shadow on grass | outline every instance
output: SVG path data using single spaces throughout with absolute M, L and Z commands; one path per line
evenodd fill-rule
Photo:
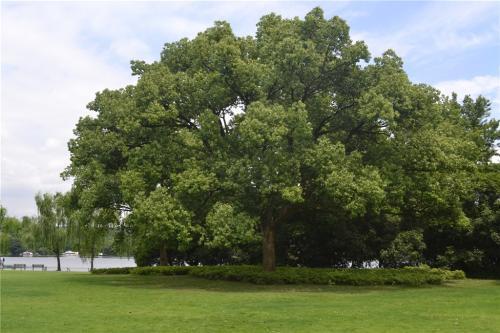
M 292 292 L 321 292 L 349 294 L 357 294 L 384 291 L 396 291 L 412 289 L 421 289 L 438 288 L 444 286 L 427 286 L 417 287 L 395 286 L 372 286 L 308 285 L 258 285 L 242 282 L 209 280 L 190 276 L 150 276 L 128 275 L 82 275 L 71 276 L 72 282 L 84 284 L 91 286 L 122 287 L 132 288 L 153 289 L 190 290 L 198 290 L 218 292 L 244 293 L 267 292 L 283 293 Z

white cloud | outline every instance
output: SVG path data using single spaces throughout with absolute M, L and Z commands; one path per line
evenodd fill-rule
M 61 144 L 61 142 L 57 139 L 50 137 L 45 142 L 43 146 L 43 149 L 44 151 L 58 148 Z
M 137 59 L 146 55 L 146 59 L 141 58 L 150 62 L 153 60 L 149 46 L 145 43 L 140 40 L 135 38 L 129 39 L 123 39 L 117 40 L 112 42 L 110 47 L 111 51 L 121 58 L 127 61 L 133 59 Z
M 420 62 L 428 62 L 435 59 L 437 52 L 461 52 L 467 49 L 493 42 L 498 42 L 498 34 L 499 24 L 486 27 L 483 23 L 487 19 L 493 17 L 498 19 L 500 4 L 493 2 L 474 2 L 468 3 L 464 2 L 456 3 L 452 6 L 447 3 L 438 3 L 430 3 L 425 10 L 416 12 L 412 18 L 407 21 L 405 25 L 397 30 L 384 34 L 378 32 L 358 32 L 353 34 L 353 39 L 366 41 L 370 49 L 375 56 L 379 56 L 386 50 L 390 48 L 394 50 L 407 61 Z M 474 27 L 481 27 L 481 31 L 474 31 Z
M 2 8 L 2 89 L 1 108 L 2 112 L 1 131 L 2 142 L 1 171 L 1 201 L 13 215 L 35 214 L 33 197 L 37 191 L 66 191 L 71 185 L 62 181 L 59 174 L 69 163 L 69 155 L 66 144 L 79 117 L 86 114 L 85 106 L 94 96 L 95 92 L 107 88 L 118 88 L 133 81 L 128 72 L 128 68 L 120 68 L 112 62 L 107 62 L 108 57 L 89 46 L 81 43 L 81 27 L 85 25 L 83 19 L 78 22 L 72 14 L 59 7 L 38 5 L 34 6 L 17 5 Z M 135 52 L 136 57 L 141 57 L 141 52 L 149 52 L 138 43 L 131 43 L 129 48 L 118 47 L 118 42 L 110 47 L 111 52 L 117 52 L 124 56 Z
M 452 92 L 456 92 L 459 97 L 462 97 L 468 94 L 475 97 L 481 94 L 484 95 L 491 95 L 500 96 L 500 77 L 487 75 L 483 76 L 476 76 L 469 80 L 461 79 L 463 80 L 456 80 L 439 82 L 433 85 L 443 93 L 450 96 Z
M 484 75 L 486 76 L 477 76 L 469 79 L 452 80 L 439 82 L 433 85 L 444 94 L 450 96 L 453 92 L 457 94 L 459 100 L 462 100 L 465 95 L 469 95 L 474 98 L 481 95 L 489 99 L 492 103 L 492 109 L 491 116 L 500 120 L 500 76 Z

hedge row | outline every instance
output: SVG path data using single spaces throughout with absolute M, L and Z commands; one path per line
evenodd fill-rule
M 186 266 L 156 266 L 154 267 L 150 266 L 145 267 L 135 267 L 113 268 L 92 269 L 91 274 L 125 274 L 148 275 L 187 275 L 192 267 Z
M 131 271 L 132 274 L 143 275 L 188 275 L 193 267 L 189 266 L 157 266 L 153 267 L 137 267 Z
M 342 269 L 308 268 L 280 267 L 273 272 L 266 272 L 259 266 L 243 266 L 204 266 L 200 267 L 194 266 L 168 266 L 125 268 L 97 269 L 91 272 L 95 274 L 127 274 L 150 275 L 187 275 L 214 280 L 240 281 L 258 284 L 302 284 L 367 286 L 374 285 L 397 285 L 418 286 L 428 284 L 442 284 L 445 280 L 462 279 L 466 277 L 463 271 L 452 271 L 440 269 L 432 269 L 428 267 L 411 267 L 399 269 Z
M 452 272 L 446 270 L 425 268 L 393 269 L 328 269 L 302 268 L 282 267 L 278 268 L 273 272 L 264 272 L 261 267 L 249 266 L 217 266 L 213 267 L 199 267 L 190 271 L 189 275 L 210 279 L 218 280 L 241 281 L 259 284 L 299 284 L 342 285 L 367 286 L 374 285 L 399 285 L 418 286 L 426 284 L 441 284 L 446 280 L 464 278 L 464 273 L 460 271 Z
M 108 268 L 94 269 L 90 272 L 93 274 L 130 274 L 131 272 L 131 270 L 138 268 L 136 267 L 123 267 L 119 268 Z

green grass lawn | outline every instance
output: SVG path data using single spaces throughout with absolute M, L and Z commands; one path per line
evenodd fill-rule
M 445 285 L 419 288 L 385 287 L 295 286 L 260 286 L 234 282 L 212 281 L 183 276 L 92 275 L 87 273 L 27 272 L 2 271 L 1 276 L 1 332 L 51 332 L 256 332 L 475 332 L 500 332 L 500 281 L 482 280 L 465 280 L 452 282 Z

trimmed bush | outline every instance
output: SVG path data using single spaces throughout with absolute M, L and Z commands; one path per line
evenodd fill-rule
M 117 269 L 107 269 L 94 270 L 93 274 L 125 274 L 150 275 L 187 275 L 214 280 L 239 281 L 257 284 L 301 284 L 334 285 L 370 286 L 381 285 L 395 285 L 418 286 L 429 284 L 442 284 L 445 280 L 462 279 L 466 277 L 463 271 L 451 271 L 440 269 L 433 269 L 429 267 L 408 267 L 397 269 L 339 269 L 313 268 L 279 267 L 273 272 L 266 272 L 259 266 L 240 265 L 242 266 L 166 266 L 144 267 Z
M 186 266 L 155 266 L 153 267 L 138 267 L 131 270 L 131 274 L 144 275 L 187 275 L 190 271 L 192 267 Z
M 381 269 L 341 269 L 307 268 L 279 267 L 275 272 L 266 272 L 259 266 L 207 266 L 193 268 L 189 273 L 189 275 L 216 280 L 241 281 L 259 284 L 295 284 L 348 285 L 362 286 L 377 285 L 399 285 L 418 286 L 426 284 L 441 284 L 446 280 L 462 278 L 466 276 L 460 271 L 451 272 L 446 270 L 425 268 Z
M 94 269 L 90 272 L 93 274 L 130 274 L 131 269 L 135 269 L 135 267 L 121 267 L 119 268 L 110 268 Z
M 415 230 L 400 232 L 395 239 L 391 243 L 389 247 L 380 252 L 380 259 L 384 266 L 385 267 L 399 268 L 408 265 L 415 265 L 422 261 L 423 257 L 423 252 L 426 247 L 426 245 L 423 240 L 423 235 L 421 231 Z
M 450 270 L 438 268 L 430 268 L 430 267 L 426 265 L 421 265 L 423 266 L 415 267 L 406 267 L 403 269 L 414 272 L 415 271 L 422 271 L 429 272 L 435 274 L 442 275 L 444 280 L 457 280 L 464 279 L 466 278 L 465 273 L 461 270 Z

